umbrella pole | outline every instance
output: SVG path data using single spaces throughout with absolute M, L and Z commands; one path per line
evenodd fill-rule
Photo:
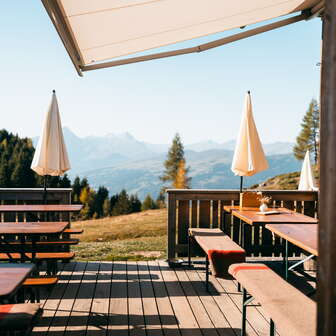
M 44 175 L 44 186 L 43 201 L 45 205 L 47 202 L 47 175 Z
M 240 193 L 242 193 L 243 187 L 243 176 L 240 176 Z

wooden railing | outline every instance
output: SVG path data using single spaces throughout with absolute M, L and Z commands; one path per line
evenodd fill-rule
M 185 256 L 187 252 L 187 233 L 189 227 L 215 228 L 225 226 L 225 232 L 229 234 L 233 240 L 239 243 L 239 230 L 240 226 L 236 219 L 229 216 L 223 222 L 223 205 L 237 205 L 239 202 L 239 190 L 219 190 L 171 189 L 167 191 L 168 195 L 168 258 L 171 259 L 177 256 Z M 314 192 L 290 190 L 267 191 L 262 192 L 272 197 L 274 205 L 278 206 L 282 206 L 313 217 L 317 217 L 317 207 L 318 193 Z M 266 229 L 262 227 L 258 227 L 252 228 L 246 225 L 245 236 L 245 247 L 247 255 L 260 256 L 273 256 L 280 255 L 282 250 L 282 243 L 280 239 L 274 236 Z M 297 253 L 297 249 L 292 249 L 292 253 Z M 272 249 L 268 248 L 272 245 Z
M 0 188 L 0 204 L 43 204 L 44 198 L 44 188 Z M 47 188 L 47 204 L 71 204 L 71 196 L 72 188 Z M 7 214 L 1 214 L 1 221 L 16 221 L 21 222 L 29 219 L 29 214 L 21 213 L 13 214 L 12 212 Z M 51 214 L 50 220 L 69 220 L 68 214 L 57 214 L 57 218 Z

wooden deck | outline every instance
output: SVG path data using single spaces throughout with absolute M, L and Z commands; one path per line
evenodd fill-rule
M 229 336 L 240 335 L 241 311 L 241 294 L 237 292 L 237 287 L 233 280 L 218 279 L 211 277 L 210 293 L 205 292 L 204 279 L 204 266 L 200 263 L 191 269 L 185 268 L 170 269 L 164 261 L 138 262 L 116 262 L 72 262 L 64 265 L 59 275 L 60 281 L 41 302 L 44 309 L 43 315 L 34 329 L 32 335 L 37 336 L 85 335 L 100 336 L 106 335 L 133 336 Z M 268 335 L 268 317 L 259 306 L 248 307 L 248 325 L 247 330 L 249 336 Z M 298 277 L 292 278 L 305 292 L 311 290 L 311 284 Z

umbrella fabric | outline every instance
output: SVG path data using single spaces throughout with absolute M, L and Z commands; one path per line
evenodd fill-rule
M 302 167 L 300 176 L 300 180 L 299 183 L 298 190 L 307 191 L 314 191 L 319 189 L 317 188 L 316 187 L 315 180 L 312 171 L 312 169 L 310 161 L 310 155 L 309 150 L 307 150 Z
M 264 153 L 259 137 L 252 113 L 252 106 L 250 93 L 247 93 L 245 100 L 245 104 L 242 121 L 241 120 L 240 130 L 236 145 L 231 169 L 236 175 L 243 176 L 251 176 L 268 168 L 269 166 Z
M 37 174 L 42 175 L 60 176 L 70 169 L 70 165 L 66 148 L 63 135 L 58 105 L 55 92 L 53 92 L 51 104 L 45 118 L 43 126 L 42 134 L 39 139 L 34 156 L 31 167 Z

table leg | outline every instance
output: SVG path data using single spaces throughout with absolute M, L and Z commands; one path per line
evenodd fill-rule
M 283 263 L 285 279 L 288 280 L 288 242 L 287 240 L 283 238 L 282 242 L 283 244 Z
M 20 251 L 21 257 L 21 263 L 24 263 L 25 261 L 25 254 L 26 240 L 24 235 L 21 235 L 20 238 L 20 247 L 21 253 Z
M 241 235 L 240 244 L 243 249 L 245 245 L 245 222 L 241 220 L 240 221 Z

